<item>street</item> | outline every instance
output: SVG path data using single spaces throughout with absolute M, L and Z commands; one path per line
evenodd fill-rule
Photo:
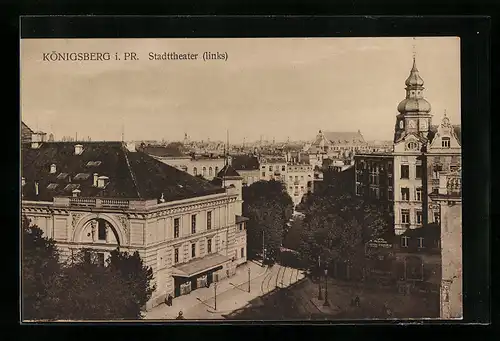
M 238 309 L 248 306 L 249 302 L 258 302 L 260 297 L 271 292 L 277 288 L 285 288 L 304 278 L 300 270 L 281 266 L 277 264 L 268 268 L 261 268 L 250 262 L 248 266 L 252 266 L 252 273 L 256 274 L 256 277 L 252 276 L 250 283 L 250 292 L 248 292 L 248 275 L 244 267 L 235 276 L 218 282 L 217 297 L 215 300 L 215 285 L 208 288 L 202 288 L 194 291 L 188 295 L 176 298 L 172 307 L 169 307 L 163 304 L 154 308 L 145 314 L 145 319 L 174 319 L 181 310 L 185 319 L 224 319 L 225 316 Z

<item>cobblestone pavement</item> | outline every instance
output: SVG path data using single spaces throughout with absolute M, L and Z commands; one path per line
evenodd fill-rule
M 209 288 L 201 288 L 194 291 L 187 295 L 174 299 L 173 304 L 170 308 L 164 304 L 154 308 L 145 314 L 145 319 L 167 320 L 174 319 L 181 310 L 185 319 L 193 319 L 197 320 L 208 319 L 225 319 L 224 315 L 247 305 L 250 301 L 258 299 L 261 296 L 272 291 L 277 287 L 287 287 L 305 277 L 299 270 L 285 267 L 278 265 L 268 268 L 263 268 L 255 263 L 249 262 L 247 266 L 239 268 L 235 276 L 220 281 L 217 286 L 217 299 L 215 300 L 215 289 L 213 285 Z M 248 265 L 251 270 L 250 292 L 248 292 Z

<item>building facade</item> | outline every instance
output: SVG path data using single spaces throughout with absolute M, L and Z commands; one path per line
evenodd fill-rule
M 440 312 L 440 317 L 446 319 L 463 318 L 463 300 L 462 267 L 462 198 L 461 169 L 441 175 L 438 191 L 431 194 L 432 203 L 440 213 L 441 233 L 441 268 L 442 276 L 441 283 Z
M 355 180 L 355 187 L 356 195 L 370 197 L 375 199 L 393 202 L 394 198 L 394 158 L 392 154 L 387 154 L 381 153 L 377 154 L 361 154 L 354 157 L 356 179 Z
M 420 76 L 414 59 L 410 74 L 405 82 L 406 98 L 398 104 L 399 113 L 396 118 L 393 148 L 393 152 L 362 154 L 355 157 L 357 178 L 356 183 L 356 190 L 359 195 L 365 195 L 367 190 L 376 196 L 382 193 L 393 200 L 394 208 L 394 230 L 397 235 L 401 235 L 407 230 L 421 227 L 426 223 L 431 223 L 439 220 L 439 212 L 430 205 L 429 195 L 438 190 L 440 175 L 459 168 L 461 164 L 461 151 L 460 126 L 453 126 L 445 114 L 438 126 L 432 125 L 431 106 L 424 97 L 424 81 Z M 384 189 L 372 181 L 380 181 L 380 166 L 384 167 L 384 185 L 388 188 Z M 363 171 L 367 165 L 366 160 L 375 166 Z
M 224 157 L 203 157 L 181 156 L 177 157 L 163 156 L 156 156 L 150 155 L 158 160 L 166 164 L 176 168 L 189 174 L 193 176 L 201 176 L 207 180 L 211 180 L 214 179 L 218 172 L 224 167 L 225 161 Z
M 43 230 L 46 237 L 54 239 L 63 260 L 84 247 L 97 251 L 99 262 L 104 264 L 109 252 L 117 248 L 130 252 L 138 251 L 145 264 L 153 269 L 156 289 L 145 308 L 150 308 L 163 302 L 168 295 L 176 297 L 234 274 L 237 265 L 246 262 L 246 252 L 240 250 L 246 242 L 245 220 L 241 216 L 241 186 L 219 187 L 180 171 L 126 145 L 118 142 L 88 142 L 76 143 L 58 142 L 44 143 L 28 146 L 22 150 L 22 213 Z

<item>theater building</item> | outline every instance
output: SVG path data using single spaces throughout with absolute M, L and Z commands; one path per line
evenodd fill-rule
M 237 265 L 246 262 L 246 239 L 245 218 L 241 217 L 241 187 L 238 179 L 231 179 L 232 183 L 225 188 L 215 185 L 165 164 L 142 152 L 137 152 L 135 146 L 117 142 L 45 142 L 27 143 L 22 150 L 22 213 L 43 230 L 45 236 L 54 239 L 63 260 L 81 248 L 90 248 L 98 252 L 98 260 L 103 266 L 110 251 L 118 248 L 122 251 L 134 252 L 138 251 L 145 264 L 153 269 L 156 290 L 147 304 L 148 309 L 163 302 L 169 294 L 176 297 L 234 274 Z

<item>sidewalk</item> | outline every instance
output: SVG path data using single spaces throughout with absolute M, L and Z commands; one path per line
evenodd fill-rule
M 211 285 L 210 288 L 200 288 L 191 292 L 190 294 L 181 296 L 174 299 L 171 306 L 167 306 L 166 304 L 162 304 L 144 313 L 144 319 L 175 319 L 180 311 L 184 312 L 202 303 L 205 303 L 210 300 L 212 301 L 215 293 L 214 285 Z M 243 265 L 236 270 L 236 274 L 232 277 L 223 279 L 217 283 L 217 296 L 218 296 L 229 290 L 245 285 L 248 281 L 248 268 L 250 268 L 250 275 L 251 281 L 266 274 L 268 270 L 268 267 L 261 267 L 257 262 L 248 261 L 246 265 Z

